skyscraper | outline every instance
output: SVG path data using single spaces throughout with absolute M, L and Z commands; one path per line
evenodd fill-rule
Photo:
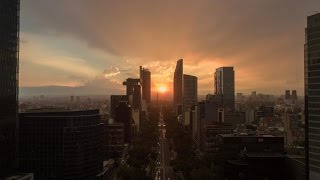
M 173 103 L 175 111 L 178 112 L 178 106 L 182 106 L 183 100 L 183 59 L 179 59 L 181 60 L 178 60 L 176 66 L 174 74 L 173 85 Z
M 309 173 L 310 180 L 320 179 L 320 163 L 319 159 L 320 155 L 320 97 L 319 99 L 320 93 L 320 54 L 320 13 L 318 13 L 307 17 L 307 27 L 305 30 L 305 92 L 306 110 L 305 108 L 306 120 L 306 141 L 307 163 L 307 170 Z
M 16 166 L 16 137 L 17 115 L 18 87 L 18 82 L 19 40 L 19 18 L 20 0 L 1 0 L 0 3 L 0 69 L 0 137 L 0 178 L 7 175 L 12 172 Z
M 215 95 L 223 97 L 222 98 L 222 105 L 224 109 L 225 112 L 230 112 L 234 111 L 235 107 L 235 75 L 233 67 L 221 67 L 217 69 L 214 75 L 214 89 Z
M 132 110 L 131 106 L 126 102 L 123 101 L 119 103 L 119 104 L 116 108 L 116 110 L 115 119 L 117 123 L 123 123 L 124 127 L 124 142 L 126 143 L 130 143 L 131 141 L 133 132 L 132 127 L 134 123 L 133 121 Z
M 141 109 L 141 99 L 142 101 L 141 92 L 141 88 L 140 79 L 138 79 L 128 78 L 124 83 L 123 81 L 123 85 L 127 86 L 126 87 L 127 97 L 128 95 L 130 105 L 135 109 Z
M 147 69 L 146 69 L 141 66 L 140 67 L 140 80 L 142 87 L 142 99 L 146 101 L 147 104 L 150 104 L 151 100 L 151 72 Z
M 184 74 L 183 77 L 183 106 L 184 112 L 189 111 L 192 105 L 196 105 L 197 103 L 198 97 L 198 93 L 197 86 L 198 88 L 197 79 L 198 81 L 197 77 L 189 75 Z
M 47 180 L 80 179 L 97 179 L 97 176 L 103 171 L 103 140 L 104 136 L 103 131 L 104 125 L 100 122 L 101 116 L 98 110 L 76 111 L 65 111 L 50 109 L 39 109 L 31 112 L 19 114 L 19 167 L 22 171 L 35 173 L 35 179 Z
M 116 108 L 120 103 L 121 102 L 123 101 L 128 102 L 128 96 L 126 95 L 111 95 L 110 98 L 110 116 L 113 118 L 115 118 Z

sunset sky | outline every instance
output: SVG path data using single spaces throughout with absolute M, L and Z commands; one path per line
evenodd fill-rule
M 37 0 L 21 0 L 20 87 L 58 86 L 87 87 L 89 94 L 91 89 L 104 89 L 103 93 L 125 92 L 122 83 L 128 77 L 138 78 L 140 64 L 151 70 L 153 87 L 157 87 L 161 84 L 167 85 L 170 93 L 175 65 L 177 59 L 184 58 L 184 73 L 198 76 L 199 94 L 213 93 L 213 73 L 219 66 L 234 66 L 236 77 L 236 92 L 250 93 L 253 89 L 263 93 L 280 94 L 286 89 L 297 89 L 300 96 L 303 92 L 303 71 L 304 29 L 306 25 L 306 16 L 313 14 L 316 10 L 320 10 L 320 0 L 314 0 L 167 0 Z

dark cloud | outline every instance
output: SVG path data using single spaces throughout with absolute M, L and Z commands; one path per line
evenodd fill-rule
M 42 33 L 53 33 L 59 36 L 72 36 L 87 43 L 89 47 L 96 48 L 121 57 L 139 58 L 141 63 L 171 61 L 182 57 L 187 58 L 186 64 L 197 66 L 203 62 L 219 61 L 220 65 L 234 65 L 241 76 L 258 76 L 260 81 L 277 79 L 273 83 L 284 84 L 298 78 L 294 86 L 300 86 L 302 90 L 304 28 L 306 24 L 306 16 L 312 14 L 320 4 L 320 0 L 310 0 L 306 1 L 296 0 L 265 0 L 261 1 L 253 0 L 230 0 L 226 1 L 210 0 L 174 0 L 154 1 L 150 0 L 126 1 L 112 0 L 108 1 L 102 0 L 89 1 L 85 0 L 62 0 L 48 1 L 31 0 L 22 2 L 22 15 L 26 15 L 21 19 L 27 19 L 24 26 L 26 31 Z M 251 83 L 247 81 L 239 84 L 244 87 Z

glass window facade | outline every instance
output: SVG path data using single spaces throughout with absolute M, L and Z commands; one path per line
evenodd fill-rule
M 18 80 L 19 34 L 19 12 L 20 0 L 1 0 L 0 3 L 0 69 L 0 177 L 8 174 L 12 172 L 16 165 L 16 130 L 18 91 Z
M 309 149 L 308 153 L 308 157 L 309 175 L 311 180 L 320 178 L 320 159 L 319 161 L 320 153 L 320 91 L 320 60 L 320 22 L 316 20 L 320 18 L 320 13 L 318 13 L 308 17 L 307 22 L 307 27 L 305 30 L 306 39 L 305 48 L 305 84 L 306 92 L 305 90 L 306 97 L 306 101 L 307 129 L 307 140 L 308 144 L 307 148 Z

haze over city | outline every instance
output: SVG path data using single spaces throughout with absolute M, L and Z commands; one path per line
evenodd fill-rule
M 0 180 L 320 180 L 320 1 L 282 0 L 220 0 L 108 0 L 58 0 L 44 1 L 0 0 Z
M 43 92 L 65 95 L 74 93 L 85 94 L 103 94 L 122 93 L 126 88 L 121 83 L 128 77 L 138 77 L 137 68 L 141 65 L 152 70 L 152 91 L 156 91 L 162 84 L 168 87 L 168 94 L 172 94 L 172 80 L 175 64 L 177 59 L 183 58 L 185 71 L 198 77 L 199 94 L 212 93 L 213 83 L 212 79 L 215 69 L 222 66 L 234 66 L 236 73 L 236 92 L 250 93 L 254 90 L 264 93 L 281 95 L 284 89 L 297 89 L 299 95 L 303 95 L 303 58 L 304 28 L 306 21 L 305 17 L 315 12 L 313 8 L 320 5 L 319 0 L 297 1 L 280 1 L 276 0 L 260 1 L 251 0 L 239 1 L 235 0 L 227 1 L 204 0 L 196 1 L 150 1 L 146 0 L 136 1 L 105 1 L 99 0 L 94 3 L 85 0 L 69 1 L 62 0 L 46 1 L 29 0 L 21 2 L 21 9 L 20 80 L 21 96 L 34 95 Z

